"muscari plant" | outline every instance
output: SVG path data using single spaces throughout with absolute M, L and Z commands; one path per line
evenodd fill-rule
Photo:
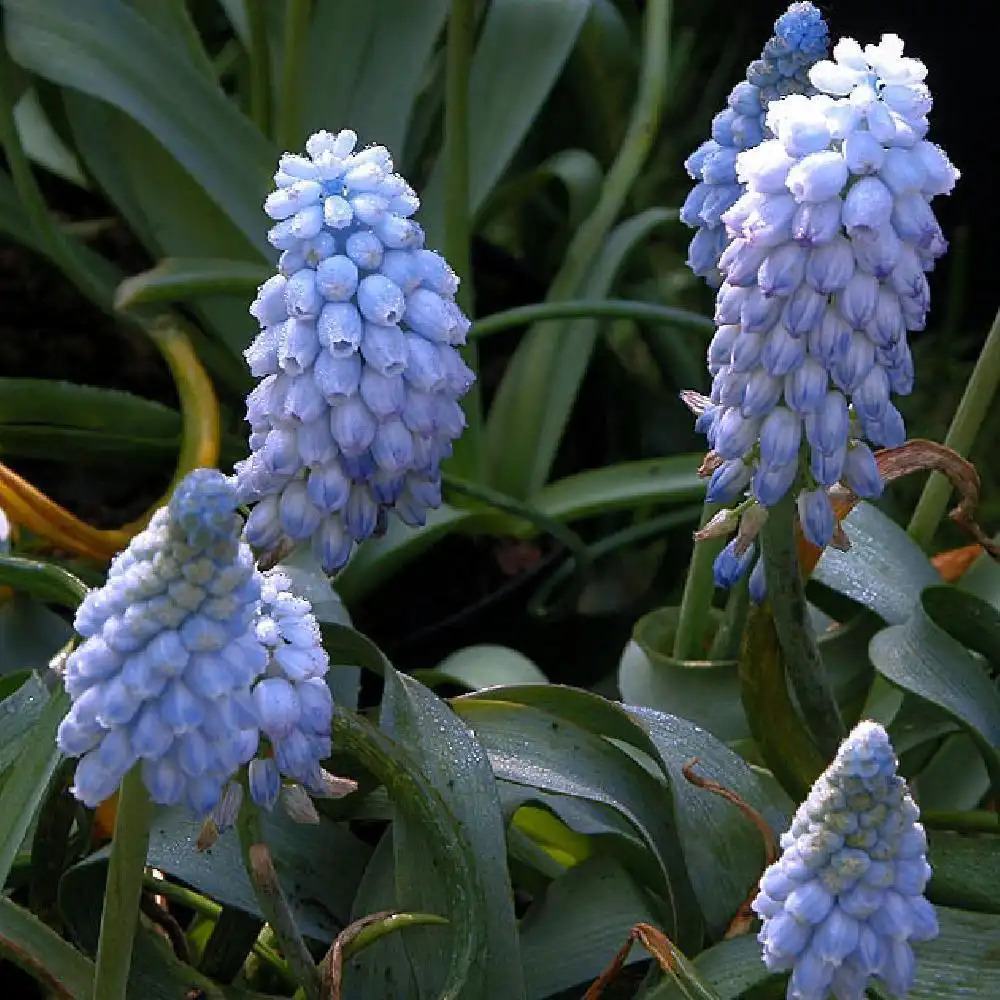
M 924 69 L 892 35 L 867 48 L 843 39 L 827 55 L 828 28 L 811 3 L 791 5 L 688 166 L 698 183 L 680 214 L 698 228 L 690 264 L 719 285 L 710 396 L 685 395 L 709 438 L 710 499 L 737 505 L 704 519 L 681 607 L 643 619 L 618 671 L 623 703 L 577 688 L 553 686 L 518 662 L 519 683 L 488 686 L 514 654 L 484 649 L 487 679 L 446 660 L 422 679 L 481 688 L 446 701 L 392 665 L 351 623 L 336 593 L 393 520 L 400 539 L 440 514 L 442 480 L 479 462 L 469 332 L 458 279 L 467 269 L 452 205 L 444 257 L 428 247 L 416 197 L 382 146 L 359 147 L 353 131 L 319 132 L 281 161 L 265 206 L 279 273 L 263 280 L 249 310 L 262 329 L 245 354 L 256 385 L 246 400 L 250 450 L 224 476 L 194 443 L 182 455 L 176 484 L 146 524 L 92 530 L 5 472 L 13 522 L 94 560 L 117 550 L 103 582 L 90 589 L 57 562 L 4 554 L 3 581 L 73 611 L 76 633 L 43 676 L 27 675 L 6 699 L 5 755 L 0 805 L 14 819 L 0 841 L 7 895 L 0 902 L 0 951 L 59 996 L 170 994 L 539 998 L 604 990 L 627 959 L 614 953 L 632 930 L 656 957 L 635 992 L 639 997 L 733 997 L 782 990 L 790 999 L 991 996 L 1000 905 L 983 870 L 994 868 L 1000 705 L 992 670 L 995 570 L 986 556 L 949 588 L 920 550 L 948 498 L 929 485 L 907 536 L 864 500 L 905 471 L 943 468 L 962 491 L 961 521 L 975 530 L 976 473 L 960 458 L 995 387 L 993 330 L 944 448 L 905 437 L 888 392 L 905 393 L 914 375 L 905 332 L 922 327 L 928 307 L 925 274 L 945 245 L 926 203 L 958 175 L 926 135 Z M 206 386 L 184 336 L 162 322 L 148 326 L 189 394 Z M 507 471 L 508 493 L 455 476 L 465 495 L 525 519 L 519 476 Z M 592 241 L 638 155 L 627 137 L 596 213 L 579 232 Z M 447 54 L 452 83 L 466 70 L 468 11 L 454 5 Z M 8 2 L 22 47 L 49 17 Z M 359 700 L 358 666 L 379 678 L 380 701 Z M 449 117 L 453 181 L 462 189 L 462 144 Z M 649 2 L 646 43 L 657 43 L 665 6 Z M 289 4 L 291 40 L 305 31 L 309 6 Z M 711 610 L 713 576 L 733 590 L 721 614 Z M 538 335 L 509 370 L 538 363 Z M 113 816 L 110 851 L 94 850 Z M 718 536 L 736 530 L 737 539 L 718 555 Z M 254 109 L 265 116 L 259 74 Z M 567 277 L 552 298 L 573 293 Z

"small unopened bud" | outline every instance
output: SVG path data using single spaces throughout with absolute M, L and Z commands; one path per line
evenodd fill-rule
M 212 811 L 211 818 L 215 824 L 220 834 L 225 832 L 234 826 L 243 800 L 243 785 L 230 780 L 225 787 L 219 801 Z
M 700 541 L 712 538 L 725 537 L 735 531 L 739 524 L 740 520 L 739 512 L 735 509 L 729 508 L 724 508 L 719 511 L 701 528 L 694 533 L 695 540 Z
M 679 394 L 680 399 L 688 408 L 693 413 L 698 416 L 705 412 L 712 404 L 710 398 L 692 390 L 682 390 Z
M 318 824 L 321 819 L 308 793 L 301 785 L 295 784 L 284 785 L 280 794 L 280 801 L 287 814 L 296 822 L 304 824 Z
M 739 529 L 734 540 L 734 554 L 741 555 L 746 552 L 752 545 L 767 519 L 768 515 L 767 508 L 760 504 L 752 503 L 744 512 L 740 520 Z
M 719 455 L 713 451 L 709 451 L 706 455 L 701 465 L 697 471 L 699 477 L 706 478 L 712 475 L 713 472 L 723 464 L 725 460 Z
M 838 521 L 835 525 L 833 535 L 830 544 L 832 547 L 840 551 L 846 552 L 851 549 L 851 542 L 844 530 L 842 524 Z
M 327 798 L 338 799 L 357 791 L 358 783 L 352 779 L 336 776 L 322 768 L 320 773 L 321 791 L 317 792 Z
M 199 832 L 196 842 L 196 848 L 198 852 L 203 852 L 213 847 L 219 838 L 220 832 L 213 818 L 210 815 L 204 822 Z

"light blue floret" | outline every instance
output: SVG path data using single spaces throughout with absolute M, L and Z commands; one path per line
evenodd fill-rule
M 903 419 L 890 397 L 912 391 L 914 370 L 906 333 L 924 328 L 930 303 L 926 273 L 947 246 L 929 203 L 937 195 L 949 193 L 959 175 L 944 153 L 925 138 L 930 100 L 923 63 L 904 56 L 899 38 L 887 34 L 878 45 L 862 47 L 850 39 L 841 40 L 833 49 L 834 61 L 820 60 L 809 68 L 813 94 L 796 93 L 770 101 L 765 118 L 770 137 L 736 157 L 736 175 L 746 189 L 722 215 L 728 242 L 718 261 L 724 280 L 717 293 L 715 318 L 718 329 L 707 354 L 713 390 L 696 424 L 719 461 L 708 490 L 712 500 L 734 501 L 748 482 L 752 499 L 768 508 L 794 488 L 806 537 L 820 548 L 830 543 L 837 526 L 822 491 L 840 481 L 861 498 L 877 498 L 884 487 L 870 446 L 897 447 L 907 438 Z M 741 562 L 717 565 L 717 580 L 726 580 Z
M 157 512 L 148 525 L 111 564 L 106 585 L 89 593 L 78 610 L 74 626 L 85 640 L 67 659 L 64 684 L 74 703 L 58 731 L 57 744 L 68 756 L 80 756 L 72 793 L 93 808 L 115 791 L 125 773 L 141 760 L 143 778 L 153 800 L 162 804 L 184 803 L 201 815 L 216 806 L 227 780 L 257 751 L 258 733 L 249 693 L 252 681 L 266 667 L 266 656 L 253 631 L 261 584 L 249 547 L 240 541 L 241 526 L 234 486 L 216 470 L 200 469 L 189 474 L 177 488 L 169 504 Z
M 412 219 L 420 201 L 404 179 L 394 172 L 389 152 L 378 145 L 357 152 L 354 132 L 319 132 L 306 141 L 307 156 L 283 155 L 264 209 L 276 222 L 268 239 L 281 252 L 278 273 L 262 285 L 250 310 L 262 329 L 245 354 L 252 374 L 261 381 L 247 399 L 251 456 L 235 468 L 240 500 L 255 503 L 247 524 L 247 538 L 258 549 L 273 550 L 287 542 L 309 542 L 326 571 L 333 572 L 345 564 L 356 542 L 375 534 L 389 510 L 409 524 L 423 524 L 427 510 L 440 504 L 440 465 L 466 424 L 459 401 L 475 379 L 455 348 L 464 343 L 469 322 L 454 301 L 459 280 L 443 258 L 424 247 L 423 229 Z
M 252 699 L 260 727 L 270 744 L 274 759 L 252 761 L 249 773 L 250 794 L 258 804 L 270 809 L 277 799 L 281 775 L 300 783 L 315 795 L 325 794 L 320 762 L 329 756 L 333 701 L 325 676 L 329 668 L 328 656 L 322 646 L 319 628 L 308 601 L 292 593 L 289 577 L 278 569 L 264 574 L 259 617 L 256 623 L 256 636 L 267 652 L 266 672 L 253 688 Z
M 729 95 L 727 107 L 713 119 L 711 139 L 702 144 L 684 163 L 689 176 L 697 182 L 682 207 L 680 217 L 685 224 L 697 230 L 690 246 L 688 262 L 692 270 L 715 287 L 720 283 L 719 259 L 731 239 L 722 221 L 722 216 L 746 190 L 736 172 L 736 159 L 740 151 L 753 149 L 770 133 L 765 122 L 765 113 L 771 101 L 787 94 L 815 92 L 806 75 L 809 67 L 826 55 L 828 43 L 827 27 L 820 12 L 811 2 L 795 2 L 774 24 L 774 36 L 765 44 L 761 58 L 750 64 L 746 80 L 738 84 Z
M 926 839 L 916 806 L 908 792 L 886 732 L 880 724 L 866 720 L 858 724 L 839 749 L 837 757 L 817 781 L 780 840 L 782 855 L 764 873 L 752 908 L 763 919 L 760 934 L 764 962 L 770 971 L 791 973 L 786 995 L 789 1000 L 863 1000 L 868 982 L 874 980 L 893 997 L 904 998 L 913 984 L 915 961 L 910 942 L 927 941 L 939 933 L 935 910 L 922 894 L 932 871 L 926 860 Z

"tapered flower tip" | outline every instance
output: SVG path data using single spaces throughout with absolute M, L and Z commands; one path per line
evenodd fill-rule
M 816 782 L 780 840 L 782 855 L 765 871 L 751 908 L 763 919 L 759 936 L 767 969 L 790 972 L 787 1000 L 864 1000 L 867 983 L 874 978 L 892 997 L 904 998 L 912 986 L 917 962 L 910 944 L 935 938 L 939 930 L 933 907 L 923 894 L 932 870 L 926 860 L 926 835 L 918 821 L 919 811 L 897 771 L 897 760 L 886 730 L 878 722 L 863 721 L 847 736 L 833 761 Z
M 189 544 L 206 544 L 210 539 L 228 537 L 233 534 L 233 516 L 237 506 L 235 483 L 216 469 L 198 468 L 189 473 L 177 486 L 168 506 L 170 519 L 182 530 Z
M 782 49 L 799 54 L 803 62 L 813 62 L 826 54 L 829 41 L 829 32 L 820 10 L 812 2 L 795 2 L 775 21 L 772 45 L 775 55 L 783 54 Z

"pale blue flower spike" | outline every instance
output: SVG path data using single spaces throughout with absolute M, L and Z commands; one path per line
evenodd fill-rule
M 390 510 L 407 524 L 424 524 L 428 510 L 441 503 L 440 465 L 466 424 L 459 401 L 475 380 L 456 348 L 463 344 L 470 324 L 454 300 L 460 281 L 442 257 L 424 247 L 423 230 L 412 218 L 420 203 L 414 191 L 394 170 L 389 152 L 379 145 L 356 151 L 356 134 L 318 132 L 306 142 L 306 156 L 284 154 L 275 175 L 276 188 L 265 201 L 265 212 L 276 221 L 268 239 L 281 252 L 278 273 L 262 285 L 250 310 L 262 329 L 245 354 L 252 374 L 261 381 L 247 399 L 251 456 L 235 468 L 240 501 L 255 504 L 247 524 L 247 539 L 259 550 L 272 551 L 284 543 L 308 542 L 327 573 L 343 567 L 357 542 L 373 535 Z
M 695 273 L 717 288 L 722 279 L 719 269 L 719 258 L 731 240 L 722 221 L 722 216 L 746 190 L 736 172 L 737 155 L 758 145 L 768 133 L 765 123 L 765 113 L 770 101 L 790 93 L 814 92 L 806 75 L 807 68 L 827 54 L 828 30 L 820 12 L 811 2 L 795 2 L 774 24 L 774 34 L 764 47 L 761 57 L 748 67 L 747 79 L 738 84 L 729 95 L 727 107 L 713 119 L 711 139 L 701 145 L 684 163 L 690 177 L 697 182 L 682 207 L 680 217 L 685 224 L 697 230 L 689 249 L 688 264 Z
M 926 139 L 931 102 L 922 62 L 903 55 L 903 42 L 894 34 L 864 48 L 849 38 L 835 44 L 832 60 L 821 59 L 826 33 L 818 13 L 808 4 L 794 4 L 784 16 L 788 47 L 807 42 L 808 52 L 784 60 L 772 51 L 775 67 L 733 90 L 733 106 L 751 107 L 751 87 L 765 76 L 778 91 L 767 102 L 762 142 L 736 154 L 734 170 L 742 192 L 720 215 L 726 234 L 718 262 L 723 280 L 716 298 L 717 332 L 707 352 L 712 394 L 697 423 L 719 462 L 708 489 L 711 500 L 735 501 L 749 483 L 750 499 L 768 508 L 795 488 L 800 520 L 808 540 L 821 548 L 829 544 L 837 527 L 823 490 L 841 482 L 862 499 L 878 498 L 884 488 L 871 447 L 897 447 L 906 440 L 905 425 L 890 396 L 911 392 L 915 373 L 906 332 L 923 329 L 930 302 L 926 276 L 947 246 L 929 203 L 935 196 L 950 193 L 959 175 L 941 149 Z M 754 563 L 725 551 L 716 567 L 716 580 L 724 586 Z M 703 147 L 688 164 L 715 164 L 719 154 Z M 763 594 L 762 574 L 756 575 L 754 594 Z
M 200 815 L 216 808 L 228 779 L 257 751 L 258 729 L 248 701 L 251 681 L 266 668 L 267 657 L 253 630 L 262 585 L 249 547 L 240 540 L 241 522 L 233 483 L 216 470 L 197 469 L 180 482 L 171 500 L 112 562 L 105 585 L 89 593 L 76 613 L 75 628 L 85 640 L 66 660 L 65 685 L 74 703 L 58 730 L 57 743 L 64 754 L 80 757 L 72 793 L 91 808 L 115 792 L 127 771 L 139 761 L 152 800 L 163 805 L 183 803 Z
M 267 652 L 266 675 L 255 684 L 252 696 L 260 727 L 271 744 L 274 760 L 250 762 L 249 787 L 253 800 L 270 810 L 278 798 L 279 774 L 298 782 L 315 795 L 325 795 L 321 761 L 330 756 L 333 697 L 324 677 L 329 669 L 328 657 L 322 646 L 319 627 L 308 601 L 291 593 L 289 576 L 276 568 L 264 574 L 260 611 L 256 626 L 256 636 Z
M 933 907 L 923 894 L 932 870 L 926 859 L 926 836 L 918 821 L 919 811 L 897 771 L 897 761 L 885 729 L 874 721 L 860 722 L 841 745 L 835 760 L 818 779 L 780 840 L 781 856 L 764 873 L 752 908 L 763 921 L 758 939 L 763 946 L 763 962 L 773 972 L 791 972 L 786 1000 L 864 1000 L 866 986 L 873 980 L 895 998 L 904 998 L 912 986 L 916 967 L 911 943 L 935 938 L 939 927 Z

